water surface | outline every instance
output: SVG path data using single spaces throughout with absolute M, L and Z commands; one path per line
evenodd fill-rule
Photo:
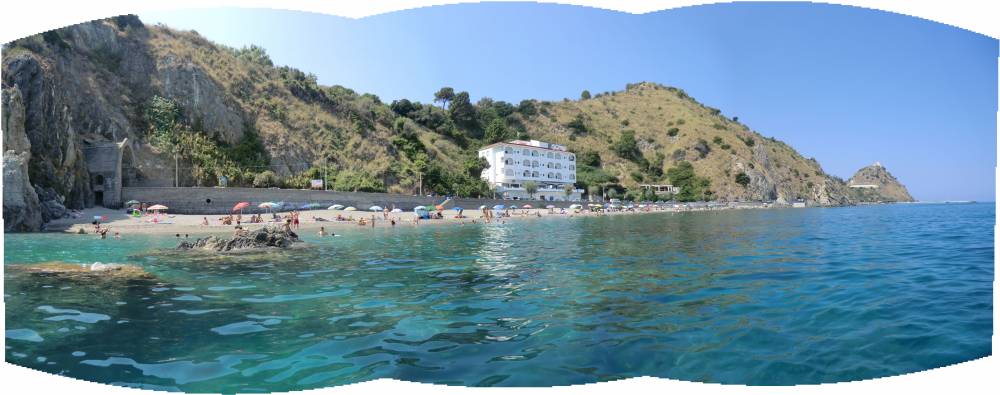
M 987 356 L 991 353 L 994 204 L 964 205 L 904 205 L 819 209 L 756 210 L 537 220 L 495 225 L 363 229 L 340 237 L 304 236 L 312 248 L 226 257 L 155 252 L 177 244 L 170 236 L 127 236 L 122 241 L 63 234 L 5 234 L 5 265 L 51 261 L 137 263 L 158 279 L 128 282 L 108 287 L 9 272 L 5 274 L 7 362 L 87 380 L 156 389 L 191 391 L 258 392 L 316 388 L 386 377 L 422 382 L 486 386 L 550 386 L 649 376 L 707 382 L 784 385 L 857 380 L 919 371 Z

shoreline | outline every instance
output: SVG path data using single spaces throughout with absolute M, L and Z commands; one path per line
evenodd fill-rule
M 138 218 L 131 217 L 119 210 L 100 208 L 92 208 L 79 211 L 79 218 L 61 218 L 47 223 L 46 228 L 38 233 L 55 233 L 78 234 L 81 228 L 88 235 L 95 235 L 93 222 L 95 216 L 105 217 L 100 226 L 109 228 L 107 238 L 113 238 L 115 232 L 120 232 L 122 236 L 141 234 L 146 235 L 196 236 L 221 235 L 231 236 L 235 229 L 235 225 L 222 225 L 220 219 L 225 216 L 215 215 L 173 214 L 165 213 L 159 215 L 154 224 L 152 215 L 144 215 Z M 393 227 L 381 212 L 329 210 L 309 210 L 299 212 L 301 220 L 298 228 L 292 228 L 297 232 L 318 232 L 322 226 L 327 232 L 344 233 L 373 227 L 380 228 Z M 511 210 L 511 217 L 495 217 L 491 223 L 560 218 L 613 216 L 702 211 L 719 211 L 774 208 L 774 207 L 755 206 L 744 206 L 666 207 L 646 210 L 597 212 L 568 210 L 563 214 L 556 208 L 552 214 L 545 208 Z M 463 212 L 465 218 L 455 218 L 457 211 L 447 209 L 442 212 L 444 219 L 421 219 L 418 224 L 413 221 L 416 216 L 413 212 L 389 213 L 389 219 L 396 219 L 396 227 L 447 226 L 480 225 L 485 223 L 479 210 L 467 210 Z M 282 222 L 267 221 L 263 223 L 240 223 L 244 228 L 252 231 L 268 225 L 281 225 Z M 354 221 L 336 221 L 338 214 Z M 365 225 L 357 224 L 362 217 L 370 222 Z M 208 219 L 209 225 L 202 225 L 203 219 Z M 323 218 L 327 221 L 318 221 L 313 218 Z M 244 220 L 249 219 L 250 215 L 243 215 Z M 278 218 L 289 213 L 281 212 Z M 375 222 L 370 221 L 374 214 Z M 264 214 L 265 219 L 271 218 Z

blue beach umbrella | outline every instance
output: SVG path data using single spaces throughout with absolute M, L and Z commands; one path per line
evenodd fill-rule
M 422 206 L 418 206 L 414 207 L 414 211 L 420 210 L 423 211 L 427 211 L 427 209 L 426 207 L 421 205 Z
M 492 207 L 494 208 L 492 209 L 497 210 L 502 210 L 506 207 L 505 206 L 501 204 L 498 204 Z

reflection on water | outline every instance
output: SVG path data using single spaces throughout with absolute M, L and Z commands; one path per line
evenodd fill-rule
M 133 263 L 142 267 L 156 278 L 99 284 L 6 271 L 7 361 L 77 378 L 153 389 L 228 392 L 284 391 L 350 383 L 382 377 L 437 383 L 492 386 L 550 386 L 644 376 L 727 383 L 786 384 L 855 380 L 923 370 L 989 355 L 992 324 L 993 205 L 956 206 L 902 206 L 668 214 L 641 216 L 533 220 L 504 224 L 366 230 L 338 237 L 306 236 L 312 248 L 221 257 L 156 250 L 176 244 L 174 239 L 133 237 L 118 241 L 67 235 L 6 235 L 5 265 L 48 261 Z

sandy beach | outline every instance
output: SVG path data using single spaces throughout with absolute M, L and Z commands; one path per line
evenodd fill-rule
M 79 211 L 79 217 L 54 220 L 47 224 L 46 231 L 55 232 L 77 233 L 81 230 L 92 235 L 95 229 L 93 222 L 96 216 L 102 217 L 101 226 L 110 228 L 108 237 L 117 232 L 123 235 L 138 234 L 186 235 L 195 236 L 230 234 L 234 231 L 235 221 L 232 226 L 222 224 L 223 215 L 193 215 L 162 213 L 157 216 L 146 214 L 138 218 L 127 215 L 123 210 L 115 210 L 97 207 Z M 358 231 L 373 227 L 371 219 L 374 217 L 374 227 L 392 227 L 391 220 L 395 220 L 397 227 L 456 225 L 472 225 L 485 223 L 479 210 L 467 210 L 463 212 L 464 218 L 456 218 L 458 212 L 447 209 L 441 212 L 444 218 L 415 220 L 416 216 L 413 212 L 389 213 L 387 220 L 381 212 L 330 210 L 316 210 L 300 211 L 300 223 L 297 232 L 318 232 L 321 226 L 332 232 Z M 626 215 L 686 211 L 682 208 L 660 208 L 651 210 L 639 209 L 632 211 L 616 211 L 597 213 L 584 210 L 567 210 L 561 214 L 559 208 L 551 212 L 547 209 L 520 209 L 510 210 L 511 216 L 494 218 L 493 222 L 512 222 L 528 220 L 565 218 L 581 216 Z M 241 224 L 245 229 L 253 230 L 269 225 L 280 225 L 288 212 L 278 213 L 279 221 L 271 220 L 271 214 L 263 214 L 264 223 L 248 223 L 251 214 L 243 214 Z M 363 226 L 358 223 L 362 217 L 369 222 Z M 348 220 L 337 221 L 338 214 Z M 207 218 L 209 225 L 202 225 Z

